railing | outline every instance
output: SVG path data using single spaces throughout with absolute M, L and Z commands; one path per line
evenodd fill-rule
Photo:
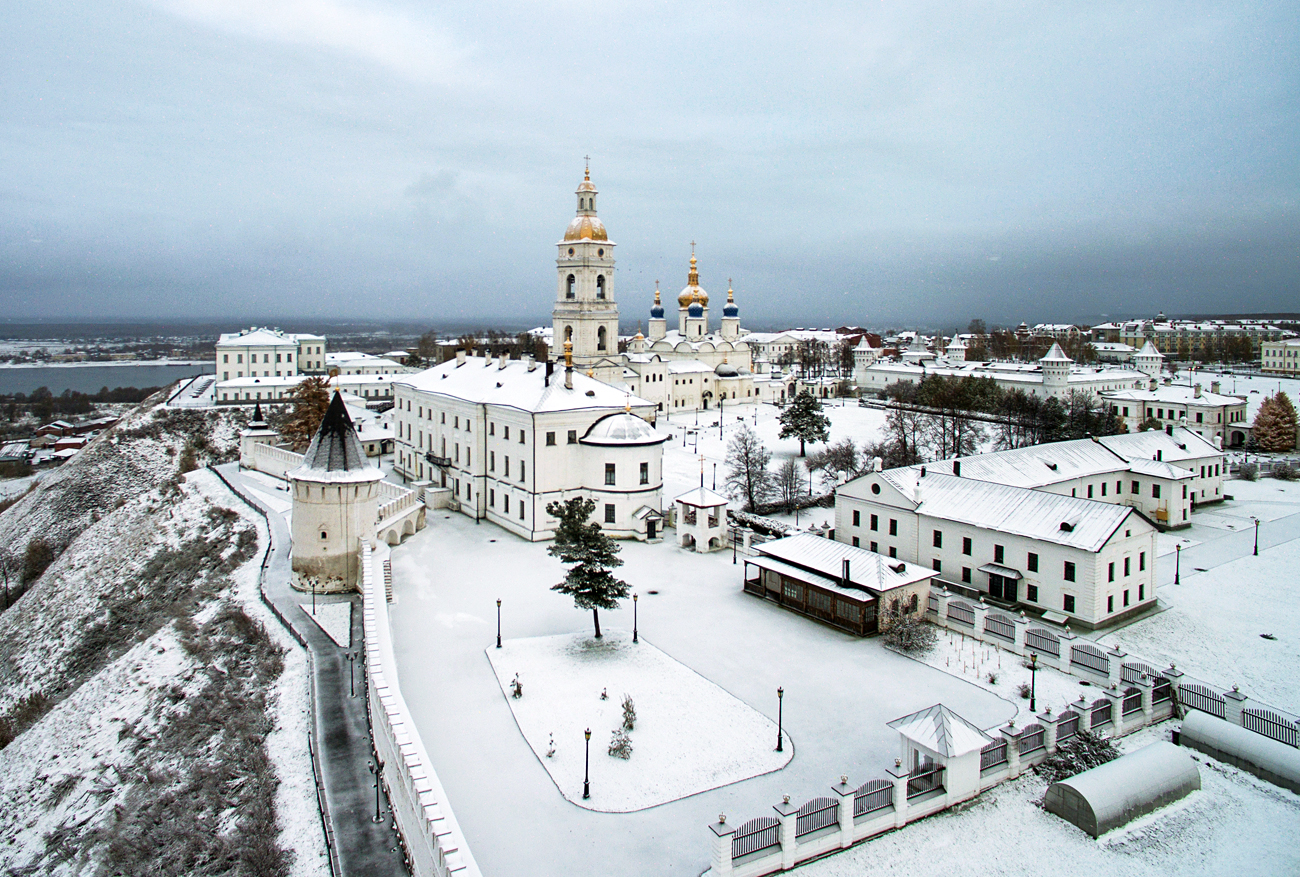
M 732 860 L 780 846 L 779 830 L 780 826 L 779 820 L 774 817 L 758 817 L 743 824 L 732 838 Z
M 862 816 L 892 806 L 894 787 L 893 783 L 885 780 L 871 780 L 857 788 L 855 793 L 854 804 L 854 817 Z
M 1015 630 L 1013 620 L 1000 613 L 990 612 L 985 618 L 985 632 L 1010 642 L 1015 642 Z
M 1060 640 L 1056 635 L 1042 628 L 1031 628 L 1026 631 L 1026 647 L 1059 658 L 1060 648 Z
M 942 766 L 934 766 L 911 775 L 907 782 L 907 796 L 909 800 L 914 798 L 942 788 L 942 781 L 944 769 Z
M 420 502 L 416 491 L 405 490 L 402 495 L 377 507 L 377 522 L 381 522 L 399 514 L 409 508 L 417 506 Z M 382 485 L 388 482 L 378 482 Z
M 828 797 L 821 797 L 810 800 L 799 809 L 796 821 L 796 838 L 801 837 L 826 827 L 838 824 L 838 801 Z
M 1008 747 L 1006 738 L 984 747 L 981 751 L 981 771 L 985 771 L 1007 763 L 1008 759 L 1007 751 Z
M 1122 715 L 1126 717 L 1134 713 L 1142 711 L 1142 693 L 1135 689 L 1130 688 L 1123 699 L 1122 704 Z
M 1103 726 L 1112 722 L 1113 705 L 1109 699 L 1102 698 L 1094 702 L 1091 709 L 1091 720 L 1090 724 L 1092 728 L 1097 728 Z
M 1103 651 L 1096 647 L 1088 644 L 1078 644 L 1071 647 L 1070 662 L 1075 665 L 1081 666 L 1103 676 L 1109 676 L 1109 658 Z
M 1179 697 L 1184 706 L 1202 711 L 1221 719 L 1226 717 L 1226 703 L 1223 697 L 1209 687 L 1193 683 L 1185 683 L 1179 686 Z
M 1034 724 L 1026 727 L 1019 742 L 1019 751 L 1023 756 L 1045 748 L 1045 730 L 1041 725 Z
M 1245 728 L 1293 747 L 1297 747 L 1298 728 L 1296 723 L 1279 714 L 1269 710 L 1246 708 L 1243 712 L 1242 723 Z
M 1075 713 L 1068 711 L 1061 714 L 1058 721 L 1057 736 L 1057 740 L 1058 744 L 1063 741 L 1075 736 L 1078 732 L 1079 724 L 1079 716 Z
M 974 612 L 973 607 L 963 602 L 954 600 L 949 602 L 948 609 L 948 617 L 952 620 L 965 625 L 970 626 L 974 626 Z

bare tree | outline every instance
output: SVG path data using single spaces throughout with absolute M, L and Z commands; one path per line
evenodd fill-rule
M 787 458 L 777 468 L 772 477 L 772 482 L 777 499 L 788 513 L 794 510 L 797 503 L 804 495 L 802 490 L 803 480 L 799 465 L 793 458 Z
M 769 468 L 771 453 L 763 444 L 757 434 L 747 425 L 741 425 L 729 442 L 726 461 L 727 471 L 726 483 L 731 493 L 744 501 L 748 510 L 756 509 L 771 493 L 771 475 Z

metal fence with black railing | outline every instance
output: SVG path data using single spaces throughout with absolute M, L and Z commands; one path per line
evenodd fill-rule
M 1007 763 L 1008 759 L 1007 751 L 1008 747 L 1007 741 L 1005 738 L 985 746 L 981 751 L 981 771 L 989 770 Z
M 944 767 L 935 765 L 920 770 L 909 777 L 907 784 L 907 797 L 911 799 L 942 788 L 942 782 Z
M 779 820 L 774 817 L 756 817 L 741 825 L 732 839 L 732 860 L 780 846 L 779 830 L 780 826 Z
M 838 800 L 827 797 L 818 797 L 807 802 L 799 808 L 796 820 L 796 838 L 801 837 L 829 826 L 838 825 Z
M 892 806 L 894 786 L 891 781 L 876 779 L 864 783 L 856 790 L 854 801 L 854 816 L 859 817 Z

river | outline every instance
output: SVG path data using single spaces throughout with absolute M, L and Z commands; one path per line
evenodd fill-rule
M 166 386 L 180 379 L 215 371 L 215 364 L 190 362 L 169 364 L 149 363 L 130 363 L 95 365 L 76 364 L 23 367 L 0 367 L 0 394 L 29 393 L 43 386 L 57 396 L 68 390 L 85 393 L 96 393 L 102 388 Z

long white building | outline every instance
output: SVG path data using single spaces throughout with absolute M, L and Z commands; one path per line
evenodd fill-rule
M 278 377 L 324 373 L 326 365 L 326 339 L 320 335 L 286 333 L 277 329 L 255 328 L 222 334 L 216 345 L 216 371 L 218 382 L 247 377 Z

